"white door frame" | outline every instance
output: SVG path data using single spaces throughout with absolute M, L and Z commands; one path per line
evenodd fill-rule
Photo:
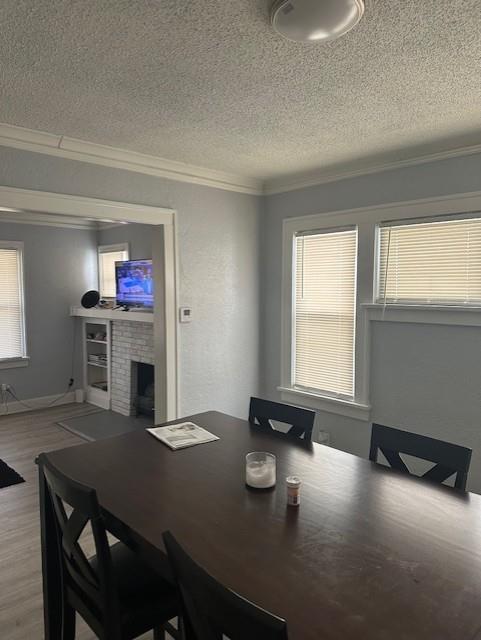
M 28 211 L 38 215 L 39 219 L 45 214 L 57 214 L 77 218 L 149 224 L 159 228 L 152 231 L 162 244 L 153 242 L 154 278 L 154 285 L 157 291 L 162 291 L 164 295 L 155 297 L 154 318 L 154 358 L 156 370 L 155 383 L 156 402 L 155 423 L 159 423 L 177 418 L 179 405 L 177 309 L 178 289 L 178 258 L 176 234 L 176 211 L 172 209 L 69 195 L 0 186 L 0 221 L 2 210 L 12 219 L 12 214 Z

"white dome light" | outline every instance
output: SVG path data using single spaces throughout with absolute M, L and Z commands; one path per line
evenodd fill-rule
M 274 29 L 282 36 L 292 41 L 301 42 L 327 41 L 335 39 L 343 35 L 353 28 L 360 20 L 364 13 L 364 0 L 276 0 L 271 9 L 271 22 Z

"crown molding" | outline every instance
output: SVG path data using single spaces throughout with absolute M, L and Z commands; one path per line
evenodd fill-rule
M 306 230 L 313 229 L 326 228 L 332 225 L 349 224 L 354 220 L 376 224 L 383 222 L 398 221 L 412 219 L 422 220 L 428 218 L 462 214 L 468 217 L 481 212 L 481 191 L 475 191 L 411 200 L 390 202 L 348 209 L 314 213 L 301 216 L 283 219 L 283 228 L 293 233 L 302 227 Z M 318 222 L 322 218 L 322 225 Z
M 23 189 L 14 187 L 0 186 L 0 209 L 10 215 L 22 214 L 28 212 L 35 217 L 41 214 L 67 216 L 73 219 L 78 218 L 86 219 L 94 223 L 98 221 L 110 223 L 123 222 L 170 226 L 175 225 L 175 210 L 167 208 L 98 199 L 81 196 Z
M 443 151 L 410 158 L 402 160 L 393 161 L 366 166 L 355 169 L 348 169 L 344 170 L 340 167 L 335 171 L 330 172 L 323 170 L 307 172 L 284 177 L 268 179 L 264 181 L 263 195 L 271 195 L 311 187 L 356 177 L 364 176 L 433 162 L 453 158 L 481 153 L 481 144 L 458 148 L 448 151 Z
M 0 123 L 0 145 L 62 158 L 159 177 L 172 180 L 254 195 L 272 195 L 321 185 L 329 183 L 453 158 L 481 153 L 481 144 L 432 153 L 405 159 L 369 165 L 365 159 L 364 166 L 354 169 L 340 166 L 331 170 L 318 170 L 265 180 L 245 177 L 140 153 L 84 141 L 68 137 Z
M 98 230 L 108 230 L 114 228 L 122 227 L 132 223 L 124 222 L 103 222 L 99 221 L 95 223 Z
M 200 167 L 136 152 L 125 150 L 68 137 L 0 123 L 0 145 L 44 154 L 66 159 L 73 160 L 150 175 L 167 179 L 243 193 L 257 195 L 262 195 L 262 181 L 251 178 Z
M 21 211 L 5 210 L 0 208 L 0 223 L 7 223 L 22 224 L 40 226 L 46 226 L 96 231 L 99 227 L 99 223 L 93 220 L 89 220 L 66 216 L 60 216 L 27 211 Z
M 99 220 L 62 215 L 48 214 L 31 211 L 26 211 L 2 208 L 0 204 L 0 223 L 7 223 L 22 224 L 40 226 L 49 226 L 63 228 L 68 228 L 82 230 L 102 231 L 120 227 L 124 227 L 133 223 L 125 222 L 104 222 Z

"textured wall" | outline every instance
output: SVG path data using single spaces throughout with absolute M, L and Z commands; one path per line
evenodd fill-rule
M 469 487 L 481 493 L 481 329 L 477 327 L 465 327 L 374 322 L 372 332 L 372 388 L 373 420 L 385 424 L 395 424 L 415 432 L 423 433 L 473 448 L 473 454 L 469 479 Z
M 120 225 L 99 230 L 97 234 L 97 240 L 99 245 L 104 245 L 125 243 L 129 243 L 130 259 L 135 260 L 148 259 L 152 259 L 152 229 L 150 225 L 134 224 Z
M 0 222 L 0 240 L 24 241 L 25 300 L 26 316 L 27 348 L 30 361 L 27 367 L 0 370 L 0 381 L 14 385 L 19 398 L 25 399 L 63 393 L 66 389 L 71 376 L 72 358 L 72 344 L 75 322 L 69 315 L 70 306 L 77 303 L 86 290 L 97 287 L 97 256 L 96 233 L 93 231 Z M 75 367 L 76 387 L 82 387 L 79 353 L 77 349 Z
M 479 384 L 481 377 L 481 330 L 465 327 L 438 327 L 409 324 L 386 323 L 375 327 L 372 334 L 371 395 L 373 419 L 470 446 L 481 453 L 481 395 Z M 280 381 L 280 325 L 281 303 L 282 222 L 285 218 L 406 200 L 433 197 L 481 190 L 481 155 L 474 155 L 327 184 L 265 198 L 262 234 L 263 259 L 262 266 L 262 333 L 263 393 L 268 397 L 279 398 L 276 388 Z M 365 457 L 369 452 L 370 424 L 319 411 L 318 426 L 330 432 L 332 445 Z M 475 452 L 469 485 L 472 489 L 481 492 L 481 457 Z
M 247 415 L 249 396 L 259 391 L 259 225 L 260 201 L 257 197 L 165 180 L 149 176 L 0 147 L 0 185 L 78 195 L 157 206 L 172 207 L 178 211 L 178 235 L 180 278 L 180 305 L 193 306 L 193 323 L 179 326 L 180 352 L 180 385 L 181 411 L 183 415 L 208 409 L 216 409 L 240 416 Z

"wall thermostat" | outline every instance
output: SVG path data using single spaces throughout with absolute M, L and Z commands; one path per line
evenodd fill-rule
M 192 309 L 189 307 L 180 307 L 179 310 L 179 320 L 182 324 L 183 323 L 191 322 L 192 318 Z

